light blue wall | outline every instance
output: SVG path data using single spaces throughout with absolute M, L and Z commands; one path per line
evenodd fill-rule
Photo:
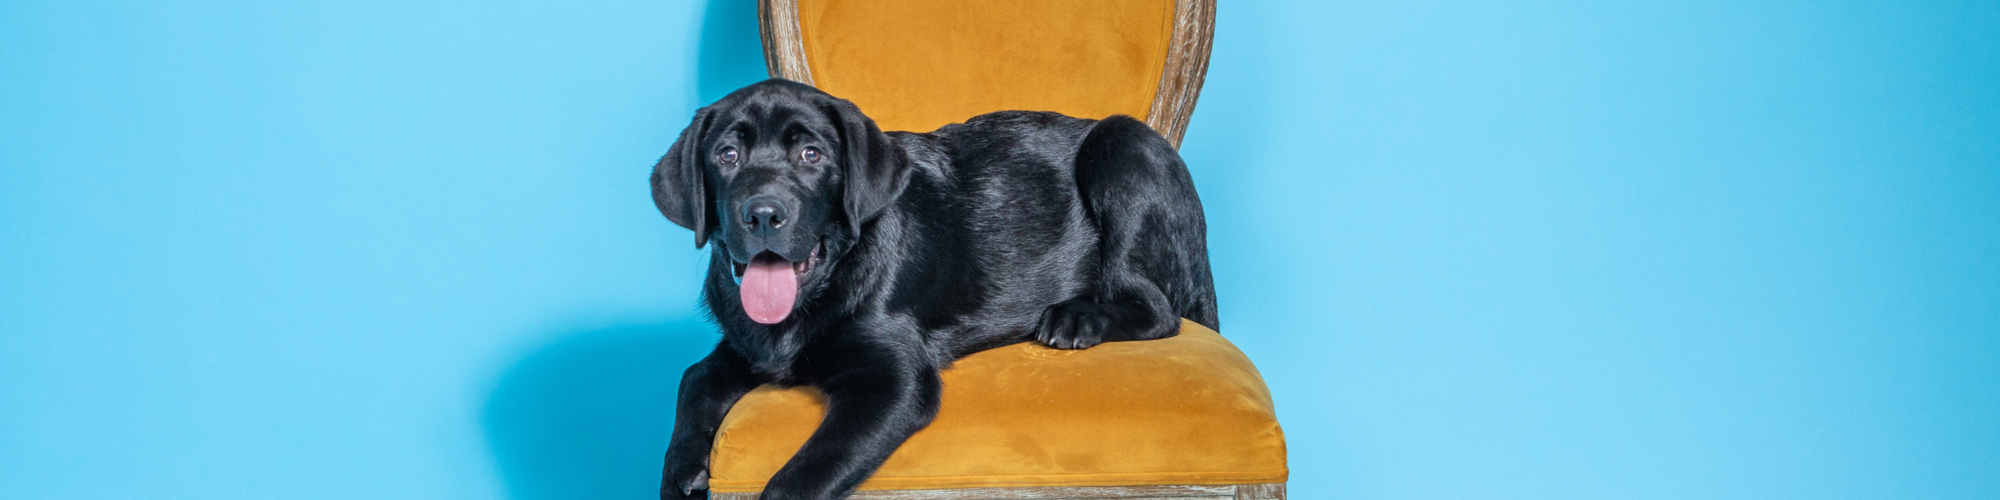
M 1184 149 L 1206 201 L 1226 331 L 1265 371 L 1290 438 L 1294 498 L 2000 498 L 2000 5 L 1992 2 L 1223 2 L 1210 74 Z M 643 179 L 697 105 L 761 76 L 752 7 L 718 0 L 614 3 L 344 2 L 325 4 L 0 3 L 0 498 L 645 498 L 653 494 L 676 374 L 715 338 L 694 312 L 702 253 L 651 208 Z

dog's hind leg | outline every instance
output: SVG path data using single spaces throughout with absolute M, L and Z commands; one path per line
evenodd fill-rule
M 1080 144 L 1075 167 L 1077 183 L 1087 216 L 1100 233 L 1097 268 L 1089 292 L 1045 309 L 1037 333 L 1037 340 L 1056 348 L 1080 349 L 1108 341 L 1144 340 L 1168 337 L 1178 333 L 1178 316 L 1216 327 L 1215 302 L 1206 253 L 1204 218 L 1189 174 L 1173 147 L 1160 135 L 1135 119 L 1116 115 L 1099 122 Z

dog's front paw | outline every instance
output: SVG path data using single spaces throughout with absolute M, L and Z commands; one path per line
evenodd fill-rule
M 706 467 L 697 467 L 690 468 L 677 468 L 671 467 L 664 473 L 660 494 L 662 500 L 708 499 L 708 473 Z
M 1103 343 L 1112 324 L 1102 305 L 1083 299 L 1072 299 L 1049 307 L 1044 311 L 1036 335 L 1036 340 L 1051 347 L 1059 349 L 1084 349 Z

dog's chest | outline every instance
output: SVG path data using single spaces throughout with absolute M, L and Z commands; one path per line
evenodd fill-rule
M 752 372 L 765 382 L 785 386 L 796 384 L 800 373 L 799 367 L 803 342 L 799 341 L 802 336 L 795 332 L 734 335 L 739 338 L 732 342 L 750 363 Z

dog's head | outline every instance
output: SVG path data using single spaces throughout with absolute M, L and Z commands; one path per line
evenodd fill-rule
M 652 193 L 657 207 L 671 221 L 694 231 L 697 249 L 715 237 L 719 247 L 714 255 L 730 259 L 745 313 L 754 321 L 771 325 L 789 316 L 801 291 L 822 285 L 831 263 L 836 262 L 859 236 L 861 228 L 895 199 L 907 182 L 909 168 L 906 154 L 853 104 L 800 83 L 775 79 L 747 86 L 702 109 L 656 166 L 652 176 Z

